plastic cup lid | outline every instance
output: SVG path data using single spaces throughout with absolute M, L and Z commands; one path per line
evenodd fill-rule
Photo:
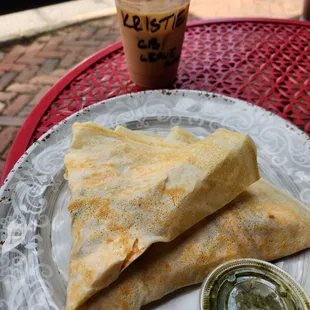
M 200 298 L 200 310 L 207 310 L 281 310 L 292 309 L 299 310 L 310 309 L 310 301 L 305 292 L 294 279 L 281 269 L 270 263 L 264 261 L 253 259 L 240 259 L 227 262 L 219 266 L 207 277 L 202 286 Z

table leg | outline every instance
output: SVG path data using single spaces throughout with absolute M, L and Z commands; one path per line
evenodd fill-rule
M 310 0 L 304 0 L 304 5 L 302 18 L 304 19 L 302 20 L 310 21 Z

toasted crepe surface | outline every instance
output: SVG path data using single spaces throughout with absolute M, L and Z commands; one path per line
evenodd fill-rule
M 198 141 L 198 139 L 189 133 L 183 130 L 178 126 L 173 127 L 169 135 L 165 138 L 160 136 L 143 131 L 133 131 L 121 126 L 117 126 L 115 129 L 115 132 L 125 135 L 127 138 L 131 138 L 135 140 L 140 142 L 147 143 L 151 140 L 153 143 L 157 143 L 164 144 L 170 146 L 183 146 L 187 144 L 194 143 Z
M 223 262 L 238 258 L 256 258 L 271 261 L 284 257 L 310 247 L 310 211 L 298 201 L 265 180 L 260 179 L 225 207 L 200 222 L 170 243 L 160 243 L 153 245 L 136 261 L 113 283 L 106 289 L 98 293 L 89 300 L 82 309 L 123 310 L 137 310 L 142 306 L 160 298 L 169 293 L 182 287 L 202 282 L 206 275 Z M 168 137 L 186 143 L 196 138 L 179 128 L 173 128 Z
M 69 281 L 67 293 L 67 310 L 75 309 L 98 291 L 106 287 L 118 277 L 120 273 L 136 259 L 154 242 L 167 242 L 172 240 L 202 219 L 218 210 L 240 194 L 244 189 L 259 178 L 256 157 L 256 150 L 253 142 L 248 136 L 221 129 L 205 139 L 188 145 L 178 146 L 153 138 L 145 139 L 120 133 L 89 123 L 73 124 L 73 139 L 71 147 L 65 158 L 66 173 L 72 197 L 69 207 L 72 221 L 72 245 L 69 272 Z

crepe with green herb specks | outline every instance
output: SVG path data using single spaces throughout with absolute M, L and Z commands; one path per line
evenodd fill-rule
M 215 212 L 239 195 L 242 191 L 259 178 L 255 145 L 249 136 L 221 129 L 208 137 L 190 144 L 176 145 L 150 137 L 141 137 L 107 129 L 91 123 L 73 124 L 73 140 L 68 153 L 65 157 L 66 177 L 68 181 L 72 197 L 69 206 L 72 222 L 71 229 L 72 241 L 69 269 L 69 280 L 67 292 L 67 310 L 76 309 L 95 293 L 103 289 L 118 278 L 119 274 L 125 269 L 154 243 L 171 241 L 204 218 Z

